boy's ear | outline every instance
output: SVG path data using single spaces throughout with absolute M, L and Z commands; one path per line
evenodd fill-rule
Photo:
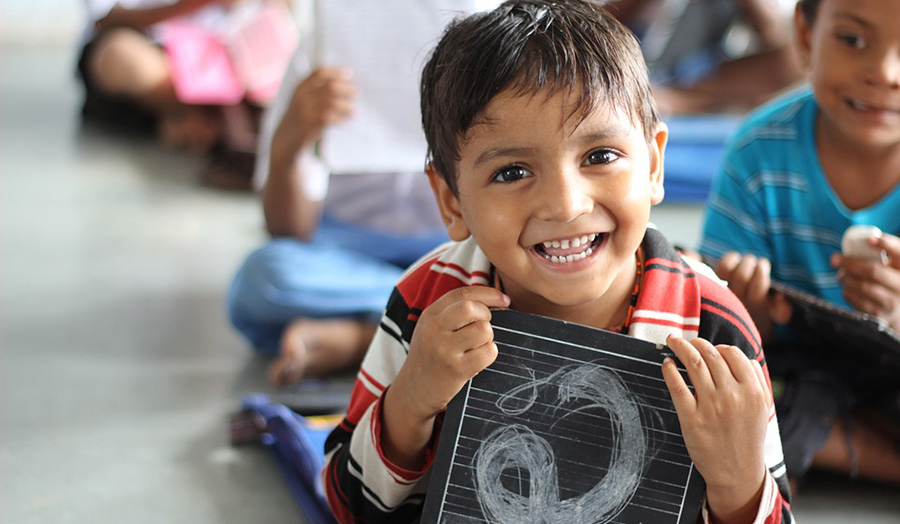
M 430 162 L 426 167 L 426 171 L 444 223 L 447 229 L 449 237 L 455 241 L 462 241 L 470 236 L 470 232 L 463 218 L 459 199 L 449 187 L 447 183 Z
M 664 187 L 664 159 L 668 136 L 668 128 L 665 123 L 660 122 L 655 130 L 650 142 L 650 192 L 651 204 L 655 205 L 662 202 L 665 194 Z
M 794 31 L 797 53 L 800 59 L 802 65 L 805 70 L 809 68 L 811 52 L 811 33 L 812 29 L 807 22 L 802 10 L 800 3 L 798 2 L 795 8 L 794 19 Z

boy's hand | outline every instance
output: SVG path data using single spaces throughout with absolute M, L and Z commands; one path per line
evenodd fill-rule
M 895 331 L 900 331 L 900 237 L 884 233 L 879 237 L 873 237 L 868 240 L 869 245 L 888 254 L 888 264 L 883 264 L 879 261 L 864 260 L 843 256 L 836 253 L 831 260 L 832 266 L 838 269 L 838 279 L 843 285 L 845 299 L 859 311 L 879 317 L 887 321 Z
M 299 147 L 311 147 L 321 136 L 327 126 L 341 123 L 352 116 L 354 111 L 354 101 L 358 93 L 357 87 L 352 83 L 352 72 L 348 69 L 323 67 L 316 70 L 296 87 L 290 106 L 280 126 L 289 126 Z
M 764 445 L 772 397 L 759 362 L 747 358 L 737 347 L 726 345 L 715 346 L 700 337 L 689 342 L 682 338 L 670 336 L 666 342 L 685 367 L 694 389 L 693 395 L 678 371 L 675 362 L 669 358 L 664 362 L 662 371 L 678 415 L 688 452 L 707 484 L 707 500 L 715 523 L 752 522 L 760 503 L 766 472 Z
M 395 464 L 408 469 L 418 469 L 424 459 L 422 452 L 430 439 L 435 417 L 442 412 L 467 381 L 494 361 L 498 351 L 493 339 L 490 307 L 507 307 L 511 300 L 499 290 L 483 286 L 469 286 L 450 291 L 423 311 L 414 330 L 407 358 L 392 385 L 388 388 L 384 402 L 384 424 L 382 432 L 385 453 Z
M 729 288 L 746 307 L 758 329 L 763 341 L 771 340 L 774 330 L 773 323 L 786 324 L 790 319 L 792 312 L 790 305 L 782 294 L 778 293 L 770 295 L 771 281 L 771 265 L 769 259 L 759 258 L 751 254 L 743 255 L 733 251 L 722 256 L 715 268 L 715 272 L 719 277 L 728 282 Z
M 417 323 L 410 345 L 408 357 L 394 384 L 409 387 L 412 414 L 424 418 L 431 417 L 441 412 L 469 379 L 492 363 L 497 356 L 497 348 L 493 341 L 493 330 L 490 324 L 492 307 L 507 307 L 510 300 L 499 290 L 483 286 L 469 286 L 450 291 L 423 311 Z

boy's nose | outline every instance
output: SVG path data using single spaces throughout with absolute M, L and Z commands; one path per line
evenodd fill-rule
M 873 62 L 868 76 L 871 83 L 886 85 L 892 88 L 900 88 L 900 49 L 896 49 L 892 48 L 880 54 Z
M 586 213 L 590 212 L 593 207 L 593 199 L 589 191 L 589 184 L 580 177 L 569 174 L 560 173 L 553 176 L 545 177 L 544 184 L 538 184 L 536 193 L 534 197 L 537 205 L 535 214 L 538 219 L 546 221 L 568 222 Z

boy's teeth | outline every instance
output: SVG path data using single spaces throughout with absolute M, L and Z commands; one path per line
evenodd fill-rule
M 576 261 L 581 260 L 589 256 L 593 253 L 593 248 L 589 248 L 584 251 L 580 253 L 565 256 L 547 255 L 543 255 L 545 259 L 547 259 L 554 263 L 570 263 Z
M 543 242 L 543 247 L 550 249 L 554 248 L 559 249 L 559 248 L 566 249 L 573 247 L 579 247 L 582 245 L 592 242 L 596 239 L 597 234 L 591 234 L 589 235 L 584 235 L 570 239 L 547 241 Z

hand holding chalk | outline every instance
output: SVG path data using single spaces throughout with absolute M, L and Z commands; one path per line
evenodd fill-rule
M 842 256 L 866 260 L 879 261 L 884 264 L 887 264 L 887 255 L 885 251 L 874 247 L 869 244 L 869 238 L 878 238 L 882 236 L 882 232 L 877 226 L 859 225 L 853 225 L 846 230 L 842 238 Z

